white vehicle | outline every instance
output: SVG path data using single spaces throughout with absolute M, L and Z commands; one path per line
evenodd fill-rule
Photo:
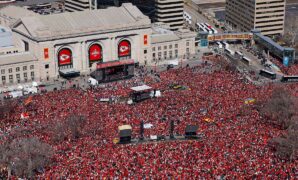
M 234 52 L 241 57 L 244 55 L 239 51 Z
M 218 45 L 219 49 L 222 49 L 223 48 L 223 44 L 222 46 L 221 41 L 220 43 L 219 41 L 215 43 Z
M 189 20 L 193 19 L 192 18 L 188 13 L 184 11 L 184 18 Z
M 247 57 L 243 56 L 242 60 L 243 62 L 244 63 L 248 65 L 250 65 L 251 60 Z
M 13 91 L 8 94 L 13 98 L 22 97 L 23 96 L 23 92 L 21 91 Z
M 87 82 L 88 82 L 89 85 L 94 86 L 98 85 L 98 81 L 95 79 L 90 77 Z
M 235 52 L 227 48 L 225 48 L 225 52 L 229 54 L 234 56 L 235 54 Z
M 38 92 L 36 87 L 27 87 L 29 88 L 24 88 L 24 95 L 31 94 L 36 94 Z
M 223 42 L 224 48 L 228 49 L 229 48 L 229 44 L 225 42 Z
M 213 31 L 209 28 L 207 27 L 205 28 L 209 34 L 213 34 Z
M 218 32 L 215 28 L 211 27 L 211 29 L 213 32 L 213 34 L 217 34 Z

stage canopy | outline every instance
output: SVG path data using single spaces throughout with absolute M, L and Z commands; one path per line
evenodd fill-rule
M 151 87 L 146 85 L 142 85 L 142 86 L 131 87 L 131 90 L 136 91 L 136 92 L 143 91 L 151 89 Z

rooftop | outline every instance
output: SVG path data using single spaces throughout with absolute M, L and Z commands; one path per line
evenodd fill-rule
M 65 13 L 42 16 L 25 17 L 21 19 L 13 25 L 13 31 L 19 32 L 25 34 L 33 39 L 38 40 L 49 40 L 57 38 L 62 38 L 75 37 L 81 35 L 85 35 L 97 33 L 101 33 L 108 32 L 112 30 L 118 30 L 142 28 L 150 28 L 151 23 L 149 18 L 141 13 L 141 11 L 135 6 L 130 3 L 125 3 L 120 7 L 110 7 L 106 9 L 90 10 L 74 12 L 67 12 Z
M 0 16 L 6 16 L 16 20 L 23 17 L 32 16 L 36 16 L 37 14 L 22 7 L 10 5 L 11 6 L 7 6 L 0 9 Z
M 26 53 L 21 53 L 5 55 L 1 55 L 0 58 L 0 66 L 2 65 L 6 65 L 20 63 L 28 62 L 33 61 L 37 61 L 37 58 L 30 53 L 28 52 L 24 52 Z

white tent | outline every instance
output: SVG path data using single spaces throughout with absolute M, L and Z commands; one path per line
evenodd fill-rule
M 179 64 L 179 63 L 178 59 L 173 59 L 175 60 L 168 60 L 166 63 L 166 64 L 171 65 L 178 66 Z
M 32 86 L 35 87 L 39 86 L 38 85 L 37 82 L 32 82 Z
M 139 92 L 137 91 L 142 91 L 151 89 L 151 87 L 146 85 L 142 85 L 142 86 L 131 87 L 131 90 L 135 91 Z

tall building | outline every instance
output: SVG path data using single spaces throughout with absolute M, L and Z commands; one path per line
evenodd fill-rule
M 284 32 L 285 7 L 285 0 L 226 0 L 226 23 L 232 26 L 234 29 L 242 31 L 250 31 L 253 29 L 257 29 L 261 31 L 263 35 L 267 35 L 269 36 L 283 34 Z
M 65 9 L 67 12 L 82 11 L 90 9 L 98 9 L 96 8 L 97 6 L 97 0 L 65 0 Z
M 177 30 L 183 27 L 183 16 L 184 4 L 183 0 L 155 0 L 155 21 L 158 22 L 162 22 L 168 25 L 169 25 L 171 30 Z

